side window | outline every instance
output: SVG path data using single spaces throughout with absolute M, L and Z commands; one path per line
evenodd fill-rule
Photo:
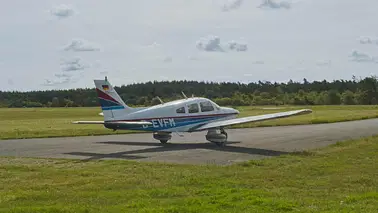
M 185 113 L 185 107 L 180 107 L 182 108 L 178 108 L 176 111 L 176 113 Z
M 211 103 L 211 102 L 206 101 L 204 102 L 200 102 L 201 111 L 203 112 L 214 111 L 214 108 L 212 104 Z
M 199 108 L 197 103 L 192 104 L 188 105 L 188 109 L 189 113 L 198 113 L 199 112 Z

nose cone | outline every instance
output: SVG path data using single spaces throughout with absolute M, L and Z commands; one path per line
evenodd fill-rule
M 228 113 L 237 114 L 241 113 L 237 110 L 232 108 L 225 107 L 223 109 Z

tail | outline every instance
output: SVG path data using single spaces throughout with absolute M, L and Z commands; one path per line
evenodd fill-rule
M 108 82 L 106 78 L 104 79 L 106 80 L 94 80 L 94 83 L 96 87 L 96 91 L 98 95 L 99 101 L 101 106 L 105 121 L 118 120 L 130 113 L 133 112 L 133 108 L 127 106 L 118 94 L 114 89 L 112 85 Z

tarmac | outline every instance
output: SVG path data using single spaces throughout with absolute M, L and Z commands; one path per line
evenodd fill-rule
M 232 163 L 277 156 L 296 151 L 310 150 L 323 147 L 340 141 L 359 138 L 378 134 L 378 119 L 365 120 L 325 124 L 291 126 L 237 129 L 227 129 L 229 141 L 225 147 L 218 147 L 214 144 L 206 141 L 205 136 L 206 132 L 187 133 L 182 136 L 172 133 L 172 139 L 165 145 L 152 138 L 152 133 L 97 136 L 73 137 L 34 139 L 0 140 L 0 156 L 34 157 L 51 158 L 65 158 L 89 160 L 112 159 L 118 159 L 188 164 L 210 164 L 227 165 Z

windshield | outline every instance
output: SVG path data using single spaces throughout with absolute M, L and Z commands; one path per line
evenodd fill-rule
M 220 110 L 220 106 L 215 103 L 216 102 L 210 101 L 215 107 L 217 110 Z

